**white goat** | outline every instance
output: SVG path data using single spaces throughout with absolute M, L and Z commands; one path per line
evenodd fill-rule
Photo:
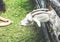
M 54 32 L 58 39 L 58 35 L 60 35 L 59 33 L 60 33 L 59 29 L 60 31 L 60 19 L 56 13 L 53 9 L 49 11 L 43 11 L 46 9 L 36 9 L 38 10 L 34 10 L 26 15 L 26 16 L 20 23 L 20 25 L 26 26 L 34 24 L 35 21 L 40 28 L 41 26 L 41 24 L 39 23 L 44 22 L 50 21 L 53 25 L 53 27 L 52 27 L 54 31 Z
M 35 21 L 40 28 L 41 26 L 40 22 L 47 22 L 49 19 L 48 13 L 44 12 L 46 11 L 40 11 L 43 9 L 36 9 L 38 10 L 34 10 L 26 15 L 26 17 L 22 20 L 20 24 L 24 26 L 27 26 L 33 24 Z

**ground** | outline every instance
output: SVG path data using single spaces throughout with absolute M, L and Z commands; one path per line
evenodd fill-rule
M 5 4 L 6 9 L 5 13 L 0 13 L 0 16 L 7 18 L 13 21 L 13 24 L 10 25 L 5 27 L 0 27 L 0 42 L 42 42 L 42 39 L 40 37 L 40 32 L 39 28 L 34 28 L 28 27 L 28 28 L 20 26 L 19 23 L 26 15 L 28 12 L 32 11 L 34 7 L 33 6 L 30 2 L 29 0 L 3 0 Z

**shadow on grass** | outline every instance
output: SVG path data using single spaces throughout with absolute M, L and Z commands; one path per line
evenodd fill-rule
M 0 0 L 0 12 L 5 12 L 6 11 L 5 6 L 5 2 L 4 4 L 3 0 Z
M 36 33 L 35 36 L 35 37 L 31 38 L 35 40 L 34 42 L 44 42 L 43 39 L 42 35 L 42 31 L 41 31 L 40 27 L 39 27 L 35 24 L 33 28 L 31 28 L 32 30 L 32 32 Z

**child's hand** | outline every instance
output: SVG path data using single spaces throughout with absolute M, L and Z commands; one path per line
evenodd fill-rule
M 9 25 L 13 23 L 14 22 L 9 19 L 6 19 L 5 21 L 6 25 Z

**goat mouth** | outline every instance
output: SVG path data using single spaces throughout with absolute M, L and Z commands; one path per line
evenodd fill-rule
M 20 24 L 20 26 L 26 26 L 26 24 Z

